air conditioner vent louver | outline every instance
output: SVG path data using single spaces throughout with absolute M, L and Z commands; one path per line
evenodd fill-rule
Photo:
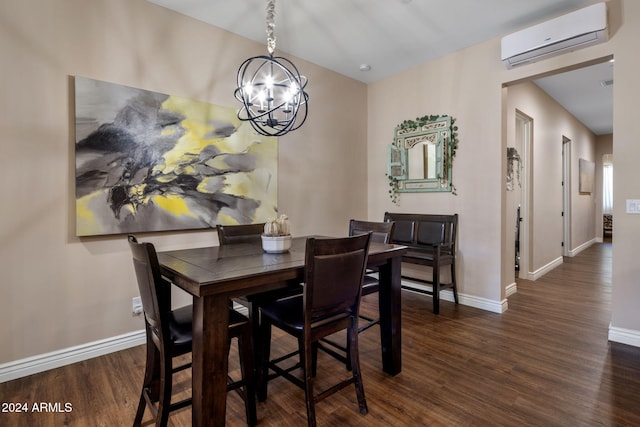
M 567 52 L 604 42 L 608 40 L 607 14 L 606 3 L 602 2 L 584 8 L 503 37 L 502 42 L 502 60 L 508 68 L 533 62 Z

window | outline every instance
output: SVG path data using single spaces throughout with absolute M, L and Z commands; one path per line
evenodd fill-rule
M 611 154 L 607 154 L 603 156 L 603 214 L 612 214 L 613 208 L 613 160 Z

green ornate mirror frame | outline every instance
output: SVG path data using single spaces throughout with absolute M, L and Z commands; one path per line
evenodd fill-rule
M 432 115 L 410 120 L 406 120 L 394 128 L 394 142 L 388 148 L 388 166 L 387 175 L 390 180 L 392 199 L 397 200 L 393 193 L 410 192 L 455 192 L 455 187 L 452 183 L 452 165 L 458 143 L 455 119 L 447 115 L 439 116 Z

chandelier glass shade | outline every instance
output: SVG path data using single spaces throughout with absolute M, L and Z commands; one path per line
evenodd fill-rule
M 234 95 L 243 105 L 238 112 L 238 118 L 243 121 L 249 121 L 254 129 L 260 134 L 268 136 L 280 136 L 297 129 L 304 123 L 307 117 L 307 104 L 309 96 L 304 90 L 307 83 L 306 77 L 301 76 L 295 65 L 286 58 L 272 56 L 275 49 L 275 36 L 273 36 L 275 0 L 268 0 L 267 11 L 267 44 L 269 56 L 258 56 L 252 57 L 243 62 L 239 68 L 237 78 L 237 86 Z

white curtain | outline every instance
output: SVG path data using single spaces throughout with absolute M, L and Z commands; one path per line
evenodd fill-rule
M 603 166 L 603 214 L 611 214 L 613 210 L 613 168 L 612 159 L 607 157 L 611 155 L 605 155 Z

